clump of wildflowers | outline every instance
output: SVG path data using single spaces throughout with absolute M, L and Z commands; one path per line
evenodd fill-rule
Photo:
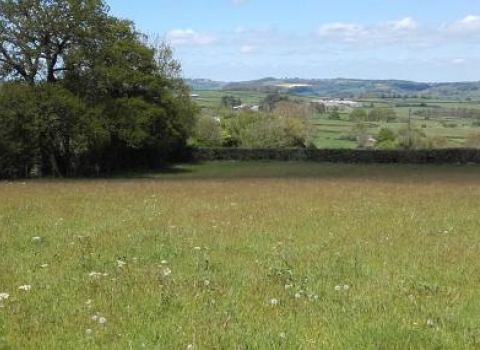
M 171 275 L 172 271 L 169 267 L 164 266 L 164 267 L 161 268 L 161 273 L 163 277 L 167 277 Z
M 276 306 L 280 304 L 280 300 L 276 298 L 271 298 L 269 302 L 271 306 Z
M 0 308 L 3 308 L 4 306 L 4 301 L 5 301 L 9 298 L 9 294 L 7 293 L 4 292 L 0 293 Z
M 32 287 L 31 285 L 22 285 L 18 287 L 19 290 L 28 291 L 29 291 L 33 288 Z
M 105 277 L 109 275 L 106 273 L 102 273 L 93 271 L 89 273 L 89 278 L 90 276 L 93 280 L 97 280 L 101 278 L 101 277 Z

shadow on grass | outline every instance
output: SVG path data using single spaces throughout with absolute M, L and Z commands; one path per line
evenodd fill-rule
M 189 167 L 187 167 L 182 164 L 176 164 L 167 166 L 153 170 L 143 169 L 113 173 L 112 175 L 107 177 L 102 178 L 109 179 L 148 179 L 160 177 L 168 177 L 182 175 L 190 174 L 194 171 Z
M 212 162 L 176 164 L 154 171 L 135 171 L 118 173 L 109 178 L 117 179 L 184 180 L 199 180 L 272 179 L 318 179 L 359 180 L 385 182 L 398 182 L 402 183 L 409 182 L 422 183 L 434 181 L 480 181 L 480 166 L 474 165 L 392 164 L 356 164 L 334 163 L 322 163 L 295 161 L 216 161 Z

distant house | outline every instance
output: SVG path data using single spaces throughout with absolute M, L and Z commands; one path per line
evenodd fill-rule
M 190 97 L 193 99 L 198 99 L 200 96 L 197 94 L 190 94 Z
M 374 148 L 377 142 L 377 140 L 370 135 L 358 135 L 356 138 L 357 143 L 357 147 L 363 149 L 369 149 Z
M 258 112 L 259 111 L 259 107 L 260 106 L 256 105 L 240 104 L 242 105 L 232 107 L 233 110 L 236 111 L 249 110 L 254 112 Z
M 233 108 L 231 109 L 238 111 L 238 110 L 242 110 L 249 107 L 247 106 L 249 105 L 243 104 L 240 105 L 231 107 Z
M 358 102 L 346 100 L 333 99 L 335 100 L 330 100 L 322 102 L 324 103 L 324 104 L 327 108 L 340 107 L 346 107 L 355 108 L 362 107 L 362 104 Z

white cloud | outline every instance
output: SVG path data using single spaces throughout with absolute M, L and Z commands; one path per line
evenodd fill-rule
M 214 43 L 218 39 L 214 36 L 205 34 L 201 34 L 191 29 L 176 29 L 169 32 L 166 36 L 167 41 L 171 43 L 172 45 L 176 46 L 187 46 L 204 45 L 208 45 Z
M 373 25 L 363 25 L 352 23 L 331 23 L 322 25 L 318 30 L 318 34 L 326 43 L 333 44 L 346 44 L 347 46 L 369 48 L 397 44 L 414 45 L 418 46 L 422 41 L 424 36 L 418 23 L 410 17 L 406 17 L 396 21 L 383 22 Z
M 455 58 L 457 59 L 453 59 L 451 62 L 452 64 L 459 65 L 464 64 L 466 60 L 462 58 Z
M 234 31 L 235 34 L 242 34 L 246 32 L 246 30 L 243 26 L 239 26 L 235 28 Z
M 366 27 L 360 25 L 352 24 L 342 23 L 336 22 L 338 23 L 334 23 L 326 24 L 322 25 L 319 30 L 319 35 L 324 38 L 332 40 L 337 40 L 347 42 L 356 42 L 365 39 L 368 35 L 368 31 Z
M 419 26 L 417 22 L 413 19 L 411 17 L 407 17 L 402 19 L 401 20 L 388 22 L 387 25 L 391 30 L 396 31 L 411 31 L 416 30 Z
M 449 34 L 463 35 L 476 34 L 480 33 L 480 16 L 470 15 L 462 19 L 451 24 L 443 25 L 440 29 L 440 31 Z
M 240 47 L 240 52 L 243 54 L 250 54 L 254 52 L 255 48 L 256 47 L 248 45 L 244 45 Z

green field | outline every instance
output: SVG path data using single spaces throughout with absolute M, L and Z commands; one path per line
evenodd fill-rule
M 221 98 L 228 95 L 230 96 L 234 96 L 241 99 L 242 103 L 253 105 L 258 105 L 262 99 L 264 99 L 267 95 L 267 93 L 264 93 L 252 91 L 234 91 L 234 92 L 219 90 L 197 90 L 192 92 L 199 96 L 196 100 L 202 108 L 217 108 L 220 106 Z
M 116 179 L 52 181 L 0 182 L 0 239 L 1 255 L 0 294 L 0 312 L 0 349 L 396 349 L 471 349 L 480 347 L 480 259 L 479 228 L 480 167 L 345 165 L 302 163 L 245 163 L 223 162 L 176 167 L 163 174 L 136 174 Z
M 480 127 L 472 125 L 473 121 L 472 119 L 457 118 L 425 119 L 417 117 L 412 117 L 411 122 L 411 128 L 423 131 L 427 137 L 444 137 L 446 141 L 445 147 L 462 147 L 468 135 L 476 133 L 480 133 Z M 341 120 L 329 120 L 327 116 L 318 116 L 312 119 L 312 123 L 315 128 L 315 142 L 318 148 L 356 148 L 356 141 L 342 140 L 342 135 L 348 133 L 356 124 L 348 120 L 348 114 L 341 112 Z M 382 122 L 369 122 L 368 133 L 374 137 L 377 135 L 381 128 L 388 128 L 397 131 L 408 127 L 408 119 L 403 118 L 396 121 L 388 123 Z M 452 127 L 446 126 L 447 125 L 452 125 Z

